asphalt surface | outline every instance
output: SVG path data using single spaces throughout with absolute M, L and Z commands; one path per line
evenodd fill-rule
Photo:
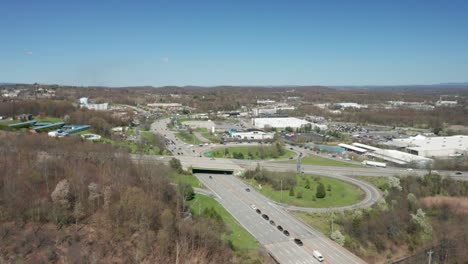
M 325 259 L 324 263 L 365 263 L 363 261 L 319 232 L 301 222 L 287 211 L 294 210 L 310 212 L 330 212 L 329 208 L 307 208 L 291 206 L 274 202 L 257 192 L 251 186 L 249 192 L 245 191 L 248 185 L 235 176 L 214 174 L 196 174 L 196 176 L 211 192 L 203 193 L 216 198 L 238 221 L 241 225 L 257 239 L 269 252 L 272 257 L 280 263 L 319 263 L 312 255 L 312 250 L 319 250 Z M 168 119 L 164 119 L 152 124 L 151 128 L 153 132 L 162 134 L 173 143 L 167 146 L 174 156 L 163 157 L 139 155 L 132 155 L 134 159 L 150 161 L 155 160 L 166 162 L 174 157 L 179 158 L 185 167 L 199 164 L 215 168 L 230 168 L 234 166 L 245 168 L 255 168 L 257 164 L 266 169 L 277 171 L 296 171 L 296 164 L 282 163 L 275 161 L 254 161 L 223 159 L 209 159 L 202 157 L 203 153 L 218 146 L 211 144 L 200 146 L 192 146 L 180 141 L 167 127 Z M 381 194 L 373 185 L 347 176 L 376 176 L 415 175 L 419 176 L 425 174 L 427 170 L 416 170 L 408 171 L 404 169 L 390 168 L 358 168 L 325 166 L 303 165 L 301 170 L 305 173 L 317 174 L 335 178 L 352 183 L 364 190 L 366 196 L 361 202 L 347 207 L 337 208 L 332 210 L 347 210 L 374 204 L 381 198 Z M 468 176 L 464 171 L 461 176 L 452 171 L 441 171 L 439 174 L 466 180 Z M 264 219 L 253 209 L 252 205 L 261 210 L 263 214 L 267 214 L 275 223 L 274 225 Z M 289 231 L 290 236 L 285 235 L 277 229 L 277 225 L 281 225 L 284 229 Z M 299 238 L 304 242 L 302 246 L 297 245 L 292 239 Z M 302 150 L 293 149 L 297 152 Z
M 366 263 L 348 251 L 313 229 L 307 226 L 273 203 L 265 197 L 251 188 L 249 193 L 246 190 L 249 186 L 237 178 L 231 175 L 207 174 L 196 174 L 197 178 L 217 196 L 220 203 L 238 220 L 240 224 L 258 240 L 267 249 L 274 259 L 281 263 L 319 263 L 312 255 L 312 250 L 318 250 L 323 255 L 325 259 L 324 263 Z M 252 208 L 252 205 L 261 210 L 261 214 L 265 214 L 276 223 L 272 224 L 266 220 Z M 290 235 L 286 236 L 282 232 L 278 230 L 277 225 L 281 225 L 284 229 L 289 231 Z M 292 239 L 297 238 L 302 240 L 303 246 L 297 245 Z

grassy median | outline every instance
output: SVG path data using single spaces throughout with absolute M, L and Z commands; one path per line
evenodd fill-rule
M 356 186 L 334 178 L 314 175 L 295 175 L 296 179 L 296 185 L 292 193 L 290 189 L 286 189 L 282 191 L 274 189 L 270 184 L 264 184 L 260 190 L 258 183 L 255 179 L 247 179 L 245 180 L 255 187 L 257 191 L 275 201 L 295 206 L 319 208 L 336 207 L 351 205 L 356 203 L 362 200 L 364 196 L 364 192 Z M 316 198 L 316 192 L 319 183 L 323 184 L 326 190 L 326 196 L 323 198 Z
M 337 160 L 325 158 L 320 156 L 314 155 L 313 155 L 302 158 L 302 164 L 305 165 L 329 166 L 345 167 L 360 168 L 364 168 L 366 167 L 358 164 L 356 164 L 350 163 Z M 288 163 L 297 163 L 296 159 L 291 161 L 288 161 Z
M 211 156 L 217 158 L 231 158 L 253 160 L 278 159 L 282 159 L 287 158 L 292 156 L 296 156 L 296 154 L 289 150 L 283 150 L 284 152 L 283 154 L 273 151 L 274 146 L 270 145 L 260 145 L 258 146 L 240 146 L 221 148 L 211 151 Z

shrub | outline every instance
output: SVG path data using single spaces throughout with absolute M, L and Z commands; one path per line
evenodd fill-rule
M 317 187 L 316 194 L 316 198 L 324 198 L 326 195 L 325 187 L 324 187 L 323 183 L 319 183 L 319 185 Z

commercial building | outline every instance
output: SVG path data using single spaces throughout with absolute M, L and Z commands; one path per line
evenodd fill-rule
M 403 149 L 412 154 L 425 157 L 446 157 L 464 155 L 468 154 L 468 136 L 464 136 L 460 135 L 443 137 L 428 137 L 421 135 L 416 136 L 403 139 L 394 139 L 386 143 L 387 145 L 392 146 Z
M 257 104 L 261 105 L 260 104 L 266 105 L 271 104 L 277 103 L 275 102 L 277 101 L 267 99 L 265 100 L 257 100 Z
M 295 128 L 299 128 L 308 124 L 313 124 L 309 122 L 308 121 L 296 118 L 288 117 L 285 118 L 254 118 L 252 119 L 252 123 L 256 128 L 263 129 L 266 127 L 277 128 L 284 128 L 288 127 Z
M 432 161 L 431 159 L 419 156 L 409 153 L 397 150 L 387 149 L 383 149 L 355 142 L 351 144 L 354 146 L 366 150 L 366 154 L 367 156 L 384 160 L 397 164 L 404 165 L 410 163 L 415 163 L 422 166 Z
M 275 133 L 270 133 L 262 131 L 254 130 L 256 131 L 250 131 L 240 132 L 233 130 L 232 130 L 228 132 L 230 134 L 232 138 L 238 139 L 251 140 L 262 140 L 273 139 Z
M 108 110 L 109 106 L 109 104 L 107 103 L 103 103 L 99 104 L 89 103 L 89 99 L 85 97 L 83 97 L 79 99 L 80 107 L 82 108 L 86 108 L 92 110 L 100 111 L 104 111 Z
M 362 105 L 357 103 L 347 102 L 343 102 L 341 103 L 337 103 L 336 105 L 342 108 L 354 108 L 358 109 L 363 108 L 368 108 L 368 106 L 366 105 Z

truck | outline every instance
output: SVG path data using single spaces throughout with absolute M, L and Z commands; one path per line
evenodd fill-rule
M 367 165 L 372 166 L 385 168 L 386 167 L 386 163 L 371 161 L 365 160 L 361 163 L 364 165 Z
M 313 250 L 312 255 L 313 253 L 314 258 L 316 258 L 319 262 L 323 262 L 324 260 L 324 258 L 320 252 L 316 250 Z

